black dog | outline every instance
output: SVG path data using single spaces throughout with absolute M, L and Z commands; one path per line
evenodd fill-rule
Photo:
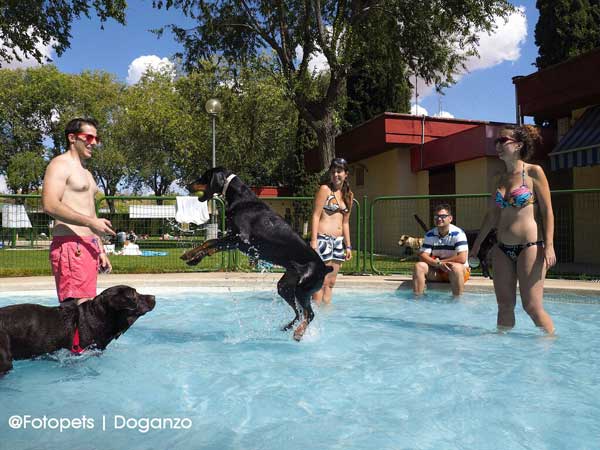
M 485 238 L 482 243 L 479 251 L 477 255 L 479 259 L 481 264 L 482 272 L 483 276 L 488 278 L 493 279 L 492 270 L 492 254 L 491 250 L 497 242 L 496 230 L 492 229 Z
M 78 305 L 71 299 L 56 307 L 49 307 L 33 304 L 11 305 L 0 309 L 0 374 L 7 372 L 13 367 L 12 360 L 26 359 L 53 352 L 62 348 L 70 349 L 75 353 L 80 353 L 89 346 L 102 350 L 114 339 L 116 339 L 130 327 L 138 318 L 154 308 L 155 304 L 155 296 L 138 294 L 135 289 L 127 286 L 116 286 L 107 289 L 93 299 Z
M 324 264 L 318 254 L 292 229 L 288 223 L 263 202 L 234 174 L 223 168 L 215 168 L 207 171 L 196 181 L 189 186 L 190 191 L 204 193 L 200 201 L 210 200 L 215 193 L 223 195 L 228 205 L 226 213 L 227 233 L 223 238 L 208 240 L 202 245 L 187 252 L 180 257 L 189 265 L 196 265 L 205 257 L 220 251 L 237 248 L 255 258 L 259 258 L 283 267 L 287 270 L 278 283 L 278 292 L 293 309 L 296 317 L 283 328 L 288 331 L 300 317 L 299 307 L 302 308 L 304 318 L 294 332 L 294 339 L 300 340 L 314 315 L 311 305 L 311 295 L 322 287 L 324 278 L 333 268 Z

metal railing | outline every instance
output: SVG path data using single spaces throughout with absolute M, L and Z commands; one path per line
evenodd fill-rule
M 369 209 L 368 229 L 365 233 L 369 239 L 367 248 L 369 265 L 366 271 L 378 274 L 389 274 L 393 273 L 410 274 L 417 259 L 416 249 L 398 245 L 399 238 L 404 234 L 422 239 L 424 231 L 415 218 L 417 214 L 431 230 L 434 226 L 431 220 L 435 206 L 441 203 L 449 203 L 453 209 L 454 223 L 466 232 L 470 245 L 474 240 L 490 202 L 490 194 L 457 194 L 453 195 L 412 196 L 393 196 L 379 197 L 370 202 Z M 558 262 L 548 273 L 549 277 L 587 279 L 600 279 L 600 237 L 597 233 L 599 223 L 596 212 L 600 210 L 600 189 L 558 190 L 551 192 L 555 223 L 554 244 Z
M 130 197 L 116 196 L 97 199 L 96 206 L 98 216 L 108 218 L 121 238 L 113 243 L 116 252 L 120 252 L 130 236 L 141 252 L 153 257 L 136 257 L 118 254 L 111 256 L 114 273 L 137 273 L 230 270 L 261 271 L 266 267 L 258 261 L 253 261 L 238 251 L 223 252 L 206 258 L 197 266 L 187 266 L 179 258 L 185 251 L 225 231 L 225 205 L 220 198 L 210 200 L 210 222 L 199 226 L 177 222 L 174 217 L 176 197 Z M 386 196 L 373 199 L 354 200 L 350 226 L 353 246 L 353 260 L 342 265 L 342 273 L 411 274 L 419 249 L 398 245 L 401 235 L 423 238 L 424 231 L 417 221 L 415 215 L 423 221 L 428 229 L 433 228 L 432 220 L 433 208 L 440 203 L 450 203 L 454 212 L 454 224 L 464 229 L 471 243 L 474 239 L 489 203 L 489 194 L 406 196 Z M 549 272 L 549 276 L 585 279 L 600 277 L 600 236 L 597 232 L 599 223 L 596 212 L 600 210 L 600 189 L 551 191 L 555 219 L 555 246 L 558 264 Z M 0 276 L 50 275 L 48 253 L 53 231 L 53 219 L 42 211 L 40 195 L 16 195 L 2 194 L 0 198 Z M 262 199 L 290 223 L 294 230 L 306 239 L 310 239 L 310 229 L 313 197 L 274 197 Z

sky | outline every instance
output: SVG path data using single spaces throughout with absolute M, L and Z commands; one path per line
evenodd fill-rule
M 468 72 L 457 75 L 457 83 L 440 95 L 421 81 L 417 81 L 419 97 L 417 108 L 413 97 L 412 112 L 433 116 L 438 115 L 463 119 L 505 122 L 515 122 L 515 101 L 512 77 L 535 72 L 534 62 L 537 55 L 537 48 L 534 42 L 534 31 L 538 16 L 534 0 L 516 0 L 512 3 L 519 8 L 520 13 L 513 14 L 506 23 L 501 20 L 497 22 L 498 28 L 492 36 L 480 35 L 479 59 L 472 58 L 467 62 Z M 109 19 L 102 30 L 97 19 L 82 18 L 73 23 L 71 45 L 59 58 L 48 47 L 44 50 L 59 70 L 69 73 L 79 73 L 84 70 L 100 69 L 115 74 L 119 80 L 132 84 L 138 81 L 148 64 L 154 67 L 160 65 L 167 67 L 171 64 L 168 59 L 183 48 L 167 30 L 160 39 L 148 30 L 172 23 L 189 27 L 193 23 L 178 10 L 158 10 L 151 8 L 151 0 L 128 0 L 125 27 Z M 32 60 L 22 63 L 13 63 L 7 67 L 30 66 L 37 65 Z M 318 69 L 323 67 L 322 59 L 317 56 L 312 65 Z M 0 192 L 6 190 L 0 178 Z

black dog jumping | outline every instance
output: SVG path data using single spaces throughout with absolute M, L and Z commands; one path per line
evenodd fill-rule
M 227 204 L 226 216 L 227 231 L 224 237 L 207 241 L 200 246 L 186 252 L 180 257 L 189 265 L 196 265 L 205 257 L 220 251 L 238 248 L 245 253 L 283 267 L 287 270 L 278 283 L 278 292 L 293 309 L 296 317 L 283 328 L 288 331 L 300 318 L 300 307 L 303 313 L 303 319 L 294 332 L 294 339 L 300 340 L 314 315 L 311 305 L 311 295 L 321 288 L 326 274 L 332 271 L 331 267 L 325 265 L 317 253 L 292 229 L 288 223 L 263 202 L 234 174 L 223 168 L 215 168 L 207 171 L 196 181 L 189 186 L 190 191 L 203 193 L 200 201 L 210 200 L 214 194 L 222 194 Z
M 56 308 L 33 304 L 19 304 L 0 308 L 0 375 L 12 369 L 14 360 L 32 358 L 64 348 L 69 349 L 74 353 L 81 353 L 85 348 L 93 347 L 102 351 L 113 340 L 117 338 L 123 333 L 141 316 L 155 307 L 155 299 L 153 295 L 144 295 L 137 293 L 135 289 L 127 286 L 116 286 L 107 289 L 93 299 L 78 305 L 76 301 L 66 301 Z

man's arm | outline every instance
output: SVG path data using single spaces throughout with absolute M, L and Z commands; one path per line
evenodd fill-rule
M 108 220 L 90 216 L 79 213 L 61 201 L 65 191 L 68 176 L 68 172 L 64 164 L 54 159 L 49 165 L 46 171 L 43 184 L 42 199 L 42 206 L 45 212 L 54 218 L 70 224 L 88 227 L 98 235 L 107 234 L 115 235 L 115 232 L 111 229 L 112 223 Z
M 468 251 L 464 251 L 460 252 L 453 256 L 442 260 L 440 261 L 444 262 L 453 262 L 457 263 L 464 264 L 467 260 Z

